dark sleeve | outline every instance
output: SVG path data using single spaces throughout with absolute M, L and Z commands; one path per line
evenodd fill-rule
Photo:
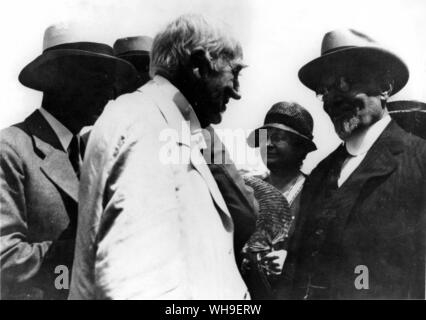
M 224 165 L 218 164 L 210 164 L 209 167 L 213 175 L 225 201 L 234 223 L 234 249 L 238 265 L 240 265 L 242 260 L 241 250 L 246 242 L 255 230 L 256 222 L 256 210 L 246 198 L 235 182 L 228 173 Z

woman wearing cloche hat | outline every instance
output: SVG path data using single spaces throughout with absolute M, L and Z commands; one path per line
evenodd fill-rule
M 263 125 L 252 132 L 248 139 L 249 147 L 260 147 L 263 160 L 270 171 L 270 175 L 264 180 L 253 177 L 245 176 L 245 183 L 252 188 L 259 203 L 259 215 L 255 231 L 243 249 L 247 254 L 248 259 L 244 262 L 243 269 L 249 268 L 248 281 L 252 296 L 256 299 L 274 299 L 285 287 L 291 276 L 291 269 L 286 270 L 282 274 L 288 241 L 292 235 L 299 208 L 300 195 L 306 177 L 300 170 L 306 155 L 317 149 L 313 140 L 313 119 L 307 110 L 295 102 L 278 102 L 272 106 L 266 115 Z

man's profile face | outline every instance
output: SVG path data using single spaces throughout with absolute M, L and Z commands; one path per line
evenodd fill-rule
M 114 91 L 111 83 L 105 82 L 94 82 L 86 81 L 70 89 L 67 93 L 73 100 L 73 110 L 68 110 L 70 117 L 74 118 L 82 126 L 89 126 L 93 125 L 102 113 L 109 100 L 112 99 Z
M 215 61 L 215 69 L 210 72 L 206 77 L 200 80 L 202 82 L 200 86 L 201 88 L 198 101 L 200 102 L 200 106 L 196 110 L 201 123 L 206 125 L 211 124 L 217 124 L 221 122 L 222 118 L 221 114 L 226 110 L 226 106 L 231 99 L 239 99 L 242 97 L 239 93 L 239 79 L 240 71 L 246 66 L 242 63 L 242 59 L 240 57 L 230 60 L 221 57 Z
M 357 79 L 351 78 L 347 76 L 340 76 L 330 75 L 322 79 L 321 87 L 317 92 L 323 95 L 323 103 L 324 109 L 329 116 L 339 137 L 344 140 L 350 137 L 361 129 L 369 127 L 377 121 L 383 116 L 383 108 L 381 102 L 381 92 L 379 83 L 371 76 L 364 76 Z

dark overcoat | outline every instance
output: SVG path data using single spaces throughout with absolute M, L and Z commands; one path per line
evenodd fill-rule
M 291 298 L 327 299 L 425 299 L 426 209 L 426 142 L 405 132 L 392 121 L 371 148 L 362 162 L 341 187 L 334 191 L 326 190 L 325 185 L 336 155 L 335 151 L 321 162 L 308 179 L 303 192 L 300 219 L 296 226 L 296 231 L 289 252 L 288 263 L 295 263 L 295 277 Z

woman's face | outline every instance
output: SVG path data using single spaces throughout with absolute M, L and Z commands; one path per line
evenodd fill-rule
M 301 154 L 304 148 L 303 145 L 297 144 L 297 140 L 292 133 L 280 129 L 274 128 L 267 128 L 267 138 L 266 145 L 260 145 L 261 150 L 261 154 L 267 156 L 263 160 L 265 164 L 270 170 L 274 170 L 274 168 L 279 168 L 281 169 L 287 167 L 292 168 L 300 163 Z

